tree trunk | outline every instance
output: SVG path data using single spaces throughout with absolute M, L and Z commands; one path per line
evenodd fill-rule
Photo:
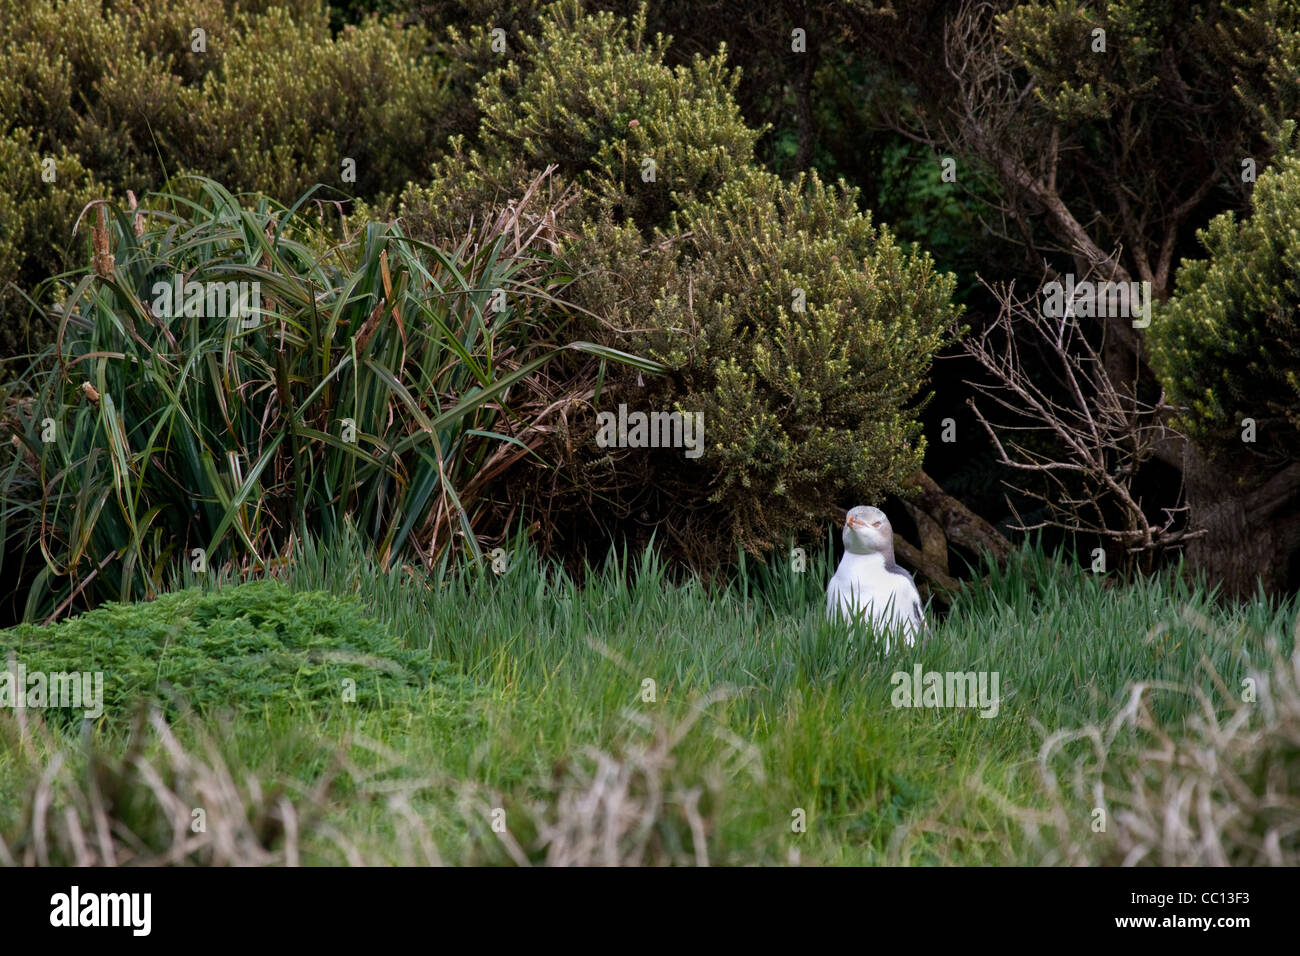
M 973 512 L 957 499 L 949 495 L 923 470 L 915 476 L 921 488 L 911 503 L 932 518 L 949 542 L 975 553 L 988 552 L 999 566 L 1003 565 L 1013 549 L 1011 543 L 990 523 Z
M 1190 527 L 1204 529 L 1206 534 L 1188 541 L 1186 559 L 1192 571 L 1205 573 L 1208 585 L 1220 587 L 1222 595 L 1239 599 L 1251 597 L 1261 585 L 1268 594 L 1283 594 L 1295 587 L 1296 569 L 1292 566 L 1293 556 L 1300 552 L 1300 463 L 1293 463 L 1261 483 L 1249 465 L 1217 460 L 1211 462 L 1188 444 L 1183 466 Z
M 928 474 L 921 470 L 913 479 L 920 485 L 918 493 L 904 504 L 917 526 L 921 544 L 917 547 L 895 534 L 895 549 L 898 557 L 929 585 L 927 591 L 941 603 L 947 605 L 951 597 L 960 587 L 960 582 L 950 575 L 948 560 L 949 546 L 959 546 L 975 554 L 986 553 L 1000 566 L 1004 565 L 1012 550 L 1012 544 L 988 522 L 971 511 L 960 501 L 944 492 Z

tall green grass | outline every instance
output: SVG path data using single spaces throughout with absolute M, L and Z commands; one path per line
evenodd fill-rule
M 340 241 L 309 193 L 288 208 L 262 198 L 246 202 L 209 179 L 196 179 L 193 198 L 171 193 L 151 198 L 147 212 L 114 211 L 106 227 L 95 227 L 95 266 L 51 281 L 39 296 L 57 327 L 57 343 L 5 392 L 14 440 L 0 486 L 4 535 L 40 563 L 25 613 L 57 614 L 101 600 L 151 597 L 170 569 L 196 561 L 259 569 L 284 556 L 302 534 L 334 535 L 346 513 L 373 543 L 382 565 L 403 554 L 431 563 L 454 548 L 479 557 L 475 525 L 488 486 L 538 445 L 537 428 L 556 398 L 526 383 L 565 349 L 654 371 L 655 365 L 607 348 L 565 340 L 567 276 L 550 257 L 544 211 L 532 209 L 532 192 L 478 232 L 437 246 L 408 239 L 397 224 L 368 223 Z M 153 312 L 154 285 L 179 275 L 194 281 L 261 283 L 261 313 L 252 325 L 215 314 L 161 316 Z
M 209 708 L 169 732 L 204 752 L 203 772 L 263 782 L 245 795 L 252 815 L 273 786 L 315 823 L 293 852 L 309 862 L 425 862 L 431 847 L 444 862 L 600 861 L 603 832 L 620 862 L 831 863 L 1040 863 L 1053 852 L 1025 835 L 1024 813 L 1048 814 L 1059 797 L 1044 790 L 1040 752 L 1057 731 L 1112 724 L 1141 683 L 1154 725 L 1177 737 L 1206 706 L 1227 722 L 1240 710 L 1240 681 L 1294 650 L 1297 608 L 1264 600 L 1222 607 L 1204 587 L 1171 574 L 1119 585 L 1032 550 L 961 594 L 921 645 L 887 653 L 863 630 L 825 621 L 821 596 L 831 569 L 828 555 L 812 555 L 803 574 L 778 561 L 718 586 L 675 580 L 655 555 L 614 553 L 580 583 L 521 546 L 509 549 L 506 572 L 449 564 L 436 571 L 381 565 L 364 536 L 346 528 L 334 541 L 303 540 L 277 574 L 297 593 L 324 590 L 356 602 L 382 624 L 394 645 L 446 663 L 461 678 L 379 706 L 346 705 L 334 699 L 268 696 L 258 716 Z M 972 709 L 894 707 L 892 674 L 926 670 L 999 672 L 1000 711 L 987 719 Z M 1109 852 L 1088 827 L 1095 798 L 1120 802 L 1130 773 L 1141 775 L 1147 738 L 1121 725 L 1109 745 L 1105 786 L 1065 805 L 1071 839 L 1099 857 Z M 0 796 L 17 809 L 34 800 L 31 785 L 67 743 L 15 745 L 0 762 Z M 120 709 L 98 723 L 99 756 L 77 756 L 74 768 L 136 752 L 170 761 L 162 736 L 134 733 Z M 234 576 L 180 572 L 168 586 L 230 587 Z M 1084 739 L 1060 746 L 1053 760 L 1066 770 L 1089 749 Z M 138 807 L 131 823 L 165 841 L 167 827 Z M 263 847 L 272 863 L 286 861 L 282 836 Z M 504 810 L 507 836 L 490 827 L 494 809 Z M 0 832 L 25 833 L 14 809 Z M 804 832 L 792 827 L 797 812 L 808 822 Z M 134 781 L 126 765 L 113 772 Z
M 436 576 L 380 568 L 353 530 L 327 545 L 308 540 L 284 574 L 292 587 L 354 593 L 408 640 L 482 678 L 507 658 L 517 679 L 540 688 L 560 679 L 580 684 L 589 673 L 603 687 L 611 663 L 592 644 L 613 646 L 623 660 L 702 692 L 721 682 L 760 690 L 754 699 L 781 699 L 794 688 L 852 680 L 859 693 L 888 698 L 891 673 L 920 663 L 933 670 L 998 670 L 1003 678 L 1005 715 L 1027 715 L 1046 725 L 1096 719 L 1118 704 L 1132 681 L 1181 681 L 1199 672 L 1198 685 L 1214 690 L 1207 666 L 1232 686 L 1274 646 L 1288 653 L 1294 641 L 1295 601 L 1271 602 L 1262 596 L 1241 605 L 1221 605 L 1209 589 L 1175 571 L 1124 583 L 1069 565 L 1062 557 L 1027 548 L 1004 571 L 990 566 L 980 583 L 969 585 L 943 621 L 932 617 L 933 633 L 914 647 L 887 654 L 864 632 L 825 620 L 824 594 L 832 563 L 827 552 L 810 554 L 804 573 L 778 558 L 760 566 L 743 565 L 728 586 L 708 588 L 694 577 L 678 583 L 651 548 L 635 558 L 616 551 L 581 584 L 521 543 L 509 553 L 508 572 L 498 575 L 482 567 L 442 569 Z M 1157 715 L 1176 720 L 1188 705 L 1171 695 Z

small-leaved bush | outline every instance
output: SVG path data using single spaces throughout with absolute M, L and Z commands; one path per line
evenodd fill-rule
M 139 196 L 166 188 L 177 173 L 200 172 L 236 191 L 256 190 L 288 203 L 317 182 L 337 189 L 329 198 L 393 194 L 437 157 L 445 132 L 437 122 L 444 106 L 439 69 L 424 28 L 403 26 L 399 18 L 370 19 L 332 34 L 327 7 L 318 0 L 222 3 L 218 0 L 149 0 L 128 4 L 102 4 L 94 0 L 0 0 L 0 50 L 6 66 L 0 78 L 0 144 L 8 205 L 0 219 L 0 355 L 46 344 L 50 330 L 32 322 L 20 291 L 68 268 L 66 252 L 90 185 L 98 198 L 124 200 L 127 189 Z M 55 158 L 57 177 L 43 176 L 42 160 Z
M 902 247 L 858 205 L 857 193 L 811 176 L 785 184 L 754 162 L 758 130 L 747 127 L 733 99 L 736 77 L 726 68 L 725 50 L 674 69 L 663 63 L 667 39 L 644 37 L 644 11 L 630 23 L 609 13 L 587 15 L 571 0 L 547 7 L 536 36 L 522 39 L 524 50 L 484 78 L 475 96 L 482 120 L 472 147 L 461 141 L 433 169 L 430 185 L 410 188 L 402 197 L 403 220 L 416 236 L 436 237 L 457 220 L 494 214 L 541 170 L 554 166 L 553 188 L 579 191 L 559 225 L 567 234 L 560 254 L 576 280 L 568 295 L 589 314 L 585 337 L 663 362 L 670 372 L 655 380 L 618 370 L 603 374 L 569 360 L 565 368 L 589 400 L 570 409 L 547 451 L 557 470 L 541 470 L 534 485 L 512 488 L 518 502 L 547 501 L 542 533 L 562 536 L 565 520 L 574 524 L 565 548 L 592 537 L 590 515 L 604 531 L 658 537 L 703 568 L 735 558 L 737 546 L 758 554 L 798 535 L 818 534 L 837 508 L 907 491 L 924 449 L 915 416 L 923 403 L 930 358 L 954 329 L 953 278 L 937 273 L 928 255 Z M 621 405 L 632 411 L 704 413 L 703 457 L 685 460 L 682 449 L 598 447 L 596 414 Z
M 6 355 L 49 339 L 49 330 L 41 325 L 33 330 L 31 310 L 23 290 L 30 294 L 31 286 L 77 256 L 85 239 L 73 237 L 73 227 L 85 206 L 103 193 L 102 187 L 76 156 L 62 146 L 52 155 L 42 155 L 30 130 L 18 128 L 0 136 L 0 313 L 0 354 Z M 45 189 L 41 181 L 42 165 L 47 160 L 60 187 Z M 22 278 L 24 288 L 5 284 Z
M 1198 235 L 1208 255 L 1203 259 L 1185 259 L 1179 269 L 1175 293 L 1158 313 L 1150 331 L 1152 359 L 1187 430 L 1210 451 L 1229 461 L 1243 450 L 1276 463 L 1300 461 L 1300 154 L 1294 146 L 1281 150 L 1255 184 L 1249 216 L 1219 215 Z M 1254 441 L 1242 441 L 1244 419 L 1254 420 Z M 1283 129 L 1283 146 L 1295 136 L 1293 122 Z

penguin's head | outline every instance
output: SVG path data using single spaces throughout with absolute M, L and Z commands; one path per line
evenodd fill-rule
M 891 557 L 893 550 L 893 536 L 892 527 L 885 513 L 879 509 L 871 506 L 857 506 L 848 511 L 843 529 L 843 541 L 846 551 L 857 554 L 881 553 Z

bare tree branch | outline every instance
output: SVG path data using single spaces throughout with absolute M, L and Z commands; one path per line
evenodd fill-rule
M 1018 298 L 1013 284 L 999 288 L 983 283 L 1000 304 L 997 320 L 964 342 L 965 350 L 993 379 L 968 383 L 999 413 L 996 424 L 976 400 L 968 402 L 1004 467 L 1041 478 L 1040 487 L 1016 489 L 1044 507 L 1049 517 L 1030 524 L 1017 517 L 1018 531 L 1052 527 L 1109 539 L 1140 559 L 1198 534 L 1182 527 L 1182 494 L 1158 521 L 1148 515 L 1134 486 L 1135 475 L 1169 433 L 1163 396 L 1152 405 L 1139 400 L 1132 385 L 1113 381 L 1097 347 L 1081 327 L 1073 309 L 1065 308 L 1059 316 L 1045 314 L 1036 297 Z M 1047 370 L 1047 377 L 1030 375 L 1020 353 L 1021 347 L 1036 347 L 1040 357 L 1033 367 Z M 1053 277 L 1047 270 L 1044 283 Z

